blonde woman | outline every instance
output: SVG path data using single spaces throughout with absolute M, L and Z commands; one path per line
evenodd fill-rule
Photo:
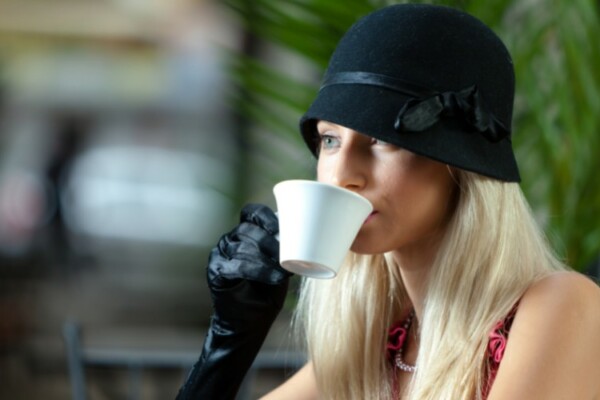
M 301 132 L 310 150 L 317 156 L 317 180 L 357 191 L 372 202 L 375 209 L 363 225 L 337 278 L 330 280 L 304 280 L 295 321 L 305 336 L 310 362 L 284 384 L 267 395 L 264 399 L 395 399 L 426 400 L 600 399 L 600 291 L 595 283 L 570 270 L 555 258 L 535 223 L 518 184 L 520 178 L 511 143 L 511 123 L 515 81 L 509 53 L 494 33 L 477 19 L 451 8 L 427 5 L 397 5 L 384 8 L 360 19 L 344 36 L 332 56 L 319 94 L 301 121 Z M 281 306 L 289 274 L 277 265 L 277 219 L 269 208 L 254 205 L 244 209 L 240 225 L 222 238 L 209 260 L 208 273 L 216 312 L 200 359 L 179 394 L 180 399 L 231 399 Z

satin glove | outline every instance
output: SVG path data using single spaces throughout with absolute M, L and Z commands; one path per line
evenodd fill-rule
M 278 220 L 272 210 L 265 206 L 251 204 L 244 207 L 241 213 L 240 224 L 230 232 L 222 237 L 210 254 L 207 270 L 207 278 L 213 304 L 213 313 L 210 325 L 199 360 L 195 364 L 178 394 L 177 400 L 223 400 L 234 399 L 244 377 L 261 347 L 267 334 L 283 305 L 287 291 L 289 277 L 293 275 L 279 266 L 279 243 L 275 236 L 279 232 Z

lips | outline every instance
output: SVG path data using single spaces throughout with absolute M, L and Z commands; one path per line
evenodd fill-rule
M 363 224 L 365 224 L 369 222 L 374 216 L 378 214 L 378 210 L 377 212 L 376 210 L 372 212 L 368 215 Z

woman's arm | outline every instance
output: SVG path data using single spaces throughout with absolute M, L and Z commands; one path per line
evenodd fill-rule
M 316 400 L 318 397 L 316 382 L 311 363 L 308 363 L 288 380 L 271 392 L 260 399 L 262 400 Z
M 275 236 L 278 231 L 278 219 L 272 210 L 262 205 L 251 204 L 244 207 L 240 216 L 240 223 L 230 232 L 222 236 L 217 245 L 210 253 L 207 269 L 207 281 L 213 303 L 213 313 L 201 354 L 188 375 L 177 396 L 177 400 L 195 400 L 208 399 L 231 400 L 235 399 L 239 388 L 256 355 L 260 349 L 272 324 L 283 306 L 287 290 L 290 273 L 281 268 L 278 261 L 279 243 Z
M 588 400 L 600 399 L 600 287 L 582 275 L 572 272 L 563 272 L 554 274 L 539 281 L 526 291 L 520 303 L 514 322 L 510 331 L 505 353 L 496 378 L 491 390 L 488 400 L 502 400 L 513 399 L 540 400 L 569 399 Z

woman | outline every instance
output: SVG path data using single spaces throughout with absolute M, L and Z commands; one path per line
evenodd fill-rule
M 372 201 L 375 211 L 361 229 L 337 278 L 329 281 L 304 279 L 296 320 L 305 332 L 310 362 L 282 386 L 267 395 L 265 399 L 554 399 L 600 399 L 600 342 L 600 289 L 592 282 L 562 265 L 553 255 L 536 225 L 518 185 L 520 178 L 511 145 L 511 125 L 514 85 L 512 62 L 503 44 L 490 29 L 473 17 L 450 8 L 427 5 L 398 5 L 383 8 L 359 20 L 344 36 L 332 56 L 318 96 L 301 121 L 301 131 L 308 146 L 317 157 L 317 180 L 354 190 Z M 241 224 L 222 239 L 210 258 L 208 272 L 216 310 L 203 354 L 181 391 L 180 398 L 231 398 L 283 302 L 288 274 L 277 265 L 276 216 L 263 206 L 251 206 L 243 211 Z

